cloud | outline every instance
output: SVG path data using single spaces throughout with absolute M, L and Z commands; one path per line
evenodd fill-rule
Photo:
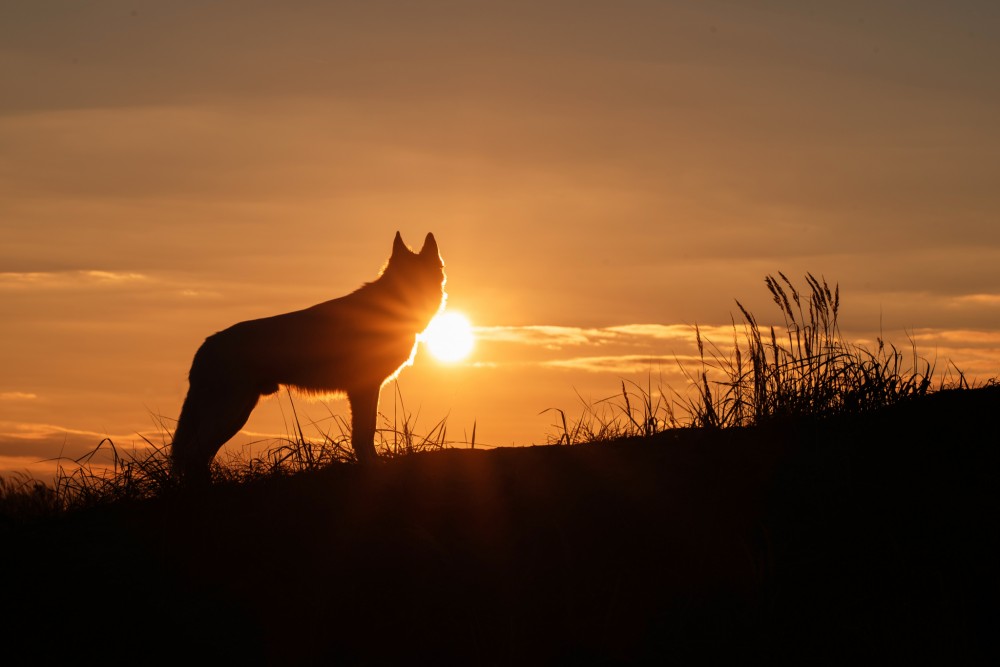
M 702 364 L 697 348 L 696 330 L 700 333 L 708 348 L 724 356 L 734 337 L 733 326 L 718 326 L 696 327 L 691 325 L 639 323 L 592 328 L 542 325 L 498 327 L 482 327 L 476 330 L 480 343 L 480 358 L 471 362 L 481 367 L 497 368 L 530 367 L 543 369 L 626 376 L 654 373 L 665 382 L 685 383 L 685 367 Z
M 624 336 L 645 337 L 660 340 L 687 340 L 691 338 L 694 330 L 691 325 L 633 324 L 606 327 L 605 331 Z
M 953 330 L 929 329 L 919 329 L 912 334 L 913 339 L 918 342 L 959 344 L 965 346 L 973 346 L 1000 347 L 1000 331 L 974 330 L 957 329 Z
M 87 278 L 93 280 L 99 283 L 118 283 L 132 281 L 145 281 L 149 279 L 148 276 L 139 273 L 131 272 L 120 272 L 91 270 L 80 272 Z
M 60 461 L 40 461 L 33 457 L 19 456 L 11 456 L 0 454 L 0 478 L 15 486 L 21 481 L 27 482 L 30 480 L 44 482 L 54 481 L 60 468 Z
M 114 435 L 44 423 L 18 422 L 0 422 L 0 437 L 31 441 L 50 439 L 54 436 L 78 436 L 93 439 L 95 443 L 106 438 L 122 440 L 137 437 L 135 433 L 127 436 Z
M 142 458 L 151 451 L 150 443 L 160 448 L 168 443 L 164 431 L 122 434 L 113 434 L 46 423 L 0 421 L 0 476 L 7 478 L 26 475 L 50 484 L 58 474 L 70 474 L 79 468 L 85 468 L 91 474 L 99 475 L 114 468 L 116 457 L 128 459 L 132 455 Z
M 1000 307 L 1000 294 L 985 293 L 981 294 L 971 294 L 959 296 L 954 298 L 954 304 L 963 306 L 967 305 L 993 307 Z
M 48 423 L 32 422 L 0 421 L 0 450 L 6 455 L 29 457 L 37 461 L 64 457 L 68 459 L 75 459 L 94 451 L 100 444 L 109 441 L 117 447 L 137 448 L 145 448 L 149 446 L 147 440 L 158 446 L 167 439 L 164 431 L 135 432 L 114 434 Z
M 474 327 L 476 339 L 487 342 L 499 342 L 544 347 L 548 349 L 557 350 L 567 346 L 592 345 L 615 338 L 615 334 L 604 329 L 541 325 L 530 325 L 526 326 L 508 326 Z
M 633 345 L 651 343 L 659 344 L 665 341 L 676 341 L 680 343 L 694 343 L 696 332 L 695 325 L 679 324 L 668 325 L 658 324 L 628 324 L 605 327 L 578 327 L 542 325 L 475 327 L 476 340 L 544 347 L 553 350 L 574 346 L 587 346 L 615 344 Z M 708 338 L 721 336 L 732 337 L 733 331 L 731 326 L 699 326 L 702 336 Z
M 677 364 L 688 363 L 700 363 L 700 358 L 693 355 L 624 355 L 574 357 L 566 359 L 559 359 L 543 362 L 543 366 L 601 373 L 626 374 L 630 375 L 649 372 L 655 370 L 659 373 L 665 371 L 673 375 L 681 372 Z
M 34 400 L 38 398 L 37 394 L 28 392 L 12 391 L 8 391 L 6 392 L 0 392 L 0 401 L 13 401 Z
M 142 273 L 127 271 L 83 270 L 73 271 L 37 272 L 0 272 L 0 289 L 20 290 L 27 289 L 86 289 L 150 283 L 154 282 L 150 276 Z

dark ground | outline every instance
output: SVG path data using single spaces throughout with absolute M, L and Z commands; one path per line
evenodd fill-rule
M 649 441 L 423 454 L 368 468 L 346 465 L 313 474 L 90 512 L 3 530 L 4 656 L 25 646 L 48 665 L 62 659 L 140 664 L 204 661 L 231 664 L 543 664 L 741 662 L 824 664 L 933 662 L 943 664 L 1000 664 L 1000 440 L 1000 387 L 939 393 L 920 401 L 852 420 L 794 422 L 747 430 L 669 432 Z

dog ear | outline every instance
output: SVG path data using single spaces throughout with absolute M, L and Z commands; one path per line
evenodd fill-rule
M 428 233 L 425 239 L 424 244 L 420 252 L 420 256 L 431 256 L 438 259 L 440 256 L 437 244 L 432 233 Z
M 408 248 L 403 241 L 401 235 L 398 230 L 394 239 L 391 257 L 396 257 L 403 253 L 404 251 L 409 252 Z

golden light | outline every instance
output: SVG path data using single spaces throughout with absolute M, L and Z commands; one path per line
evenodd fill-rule
M 471 324 L 465 316 L 456 312 L 444 312 L 437 315 L 431 322 L 422 335 L 423 339 L 432 355 L 439 360 L 445 362 L 456 362 L 466 357 L 471 352 L 474 345 L 474 338 Z

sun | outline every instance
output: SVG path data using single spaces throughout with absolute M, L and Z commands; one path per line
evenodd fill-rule
M 433 356 L 440 361 L 451 363 L 462 360 L 471 352 L 474 345 L 474 338 L 471 324 L 465 316 L 457 312 L 444 312 L 437 315 L 431 322 L 422 334 L 422 339 Z

